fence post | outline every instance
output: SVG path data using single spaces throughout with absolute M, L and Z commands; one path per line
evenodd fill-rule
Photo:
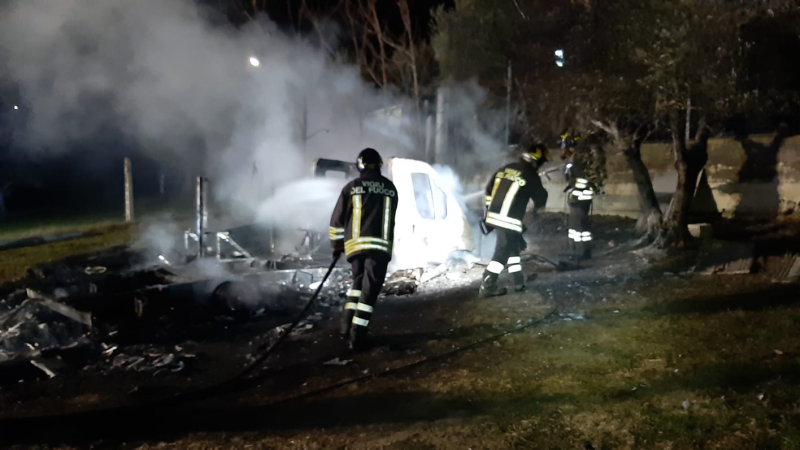
M 130 158 L 126 157 L 124 159 L 124 180 L 125 202 L 125 222 L 132 222 L 134 219 L 133 190 L 132 177 L 132 168 Z
M 207 227 L 207 222 L 208 218 L 207 211 L 207 181 L 201 176 L 197 176 L 196 197 L 196 231 L 198 238 L 198 258 L 201 258 L 205 256 L 205 231 Z

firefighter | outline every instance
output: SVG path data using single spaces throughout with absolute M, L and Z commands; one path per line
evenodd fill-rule
M 582 139 L 579 134 L 571 135 L 566 129 L 560 134 L 561 142 L 562 158 L 567 154 L 571 152 L 576 146 L 580 144 Z
M 495 250 L 492 260 L 485 270 L 480 291 L 481 296 L 489 297 L 507 294 L 507 289 L 498 287 L 497 281 L 506 264 L 513 279 L 514 288 L 518 293 L 525 290 L 524 277 L 522 271 L 520 254 L 527 246 L 522 235 L 525 229 L 522 221 L 529 201 L 533 199 L 535 212 L 544 208 L 548 195 L 542 184 L 537 171 L 548 159 L 547 149 L 542 145 L 535 145 L 522 153 L 521 159 L 499 169 L 489 181 L 486 187 L 485 195 L 486 213 L 483 221 L 486 231 L 497 230 L 497 237 Z
M 352 266 L 353 282 L 352 288 L 348 291 L 340 328 L 342 336 L 349 339 L 350 348 L 358 350 L 367 347 L 367 329 L 378 297 L 381 292 L 392 253 L 395 220 L 398 198 L 397 190 L 390 180 L 381 175 L 382 160 L 378 152 L 371 148 L 365 148 L 358 156 L 356 164 L 361 176 L 346 185 L 341 192 L 330 222 L 330 235 L 335 259 L 344 253 Z
M 596 185 L 590 180 L 583 162 L 578 158 L 572 158 L 570 162 L 565 165 L 564 173 L 568 183 L 564 191 L 567 195 L 567 203 L 569 208 L 568 229 L 568 235 L 571 257 L 577 260 L 584 260 L 591 259 L 592 236 L 590 214 L 594 195 L 598 191 Z

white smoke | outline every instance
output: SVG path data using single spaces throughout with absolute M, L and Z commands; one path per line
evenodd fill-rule
M 301 40 L 291 38 L 266 21 L 254 22 L 238 30 L 226 25 L 213 25 L 206 10 L 187 0 L 148 0 L 124 1 L 64 0 L 50 2 L 16 0 L 6 4 L 0 12 L 0 41 L 12 44 L 0 47 L 0 72 L 8 74 L 18 84 L 31 110 L 30 124 L 23 137 L 29 148 L 57 151 L 82 138 L 100 135 L 112 127 L 121 128 L 126 137 L 145 149 L 156 160 L 211 178 L 214 197 L 226 206 L 258 209 L 258 203 L 272 194 L 273 188 L 286 181 L 311 172 L 309 162 L 316 156 L 352 160 L 360 149 L 368 145 L 396 154 L 406 153 L 415 143 L 405 134 L 404 117 L 398 127 L 387 128 L 387 121 L 368 112 L 398 104 L 398 100 L 363 83 L 355 68 L 330 63 L 324 54 Z M 305 110 L 307 140 L 300 134 Z M 258 68 L 250 64 L 251 55 L 261 61 Z
M 345 183 L 341 180 L 325 178 L 317 178 L 313 179 L 304 179 L 281 186 L 267 201 L 261 203 L 255 217 L 256 221 L 260 223 L 267 223 L 278 222 L 284 227 L 290 229 L 305 229 L 316 230 L 321 228 L 326 229 L 330 219 L 333 208 Z M 287 203 L 287 198 L 293 199 Z
M 58 0 L 50 1 L 10 0 L 0 5 L 0 43 L 0 73 L 17 83 L 30 113 L 28 126 L 20 136 L 29 148 L 53 153 L 70 147 L 70 143 L 116 130 L 131 142 L 118 148 L 140 147 L 158 162 L 191 177 L 201 174 L 209 178 L 214 204 L 232 216 L 245 220 L 277 221 L 288 227 L 307 227 L 310 223 L 326 225 L 343 182 L 294 181 L 310 177 L 312 160 L 321 157 L 351 161 L 362 147 L 375 147 L 387 158 L 393 156 L 421 157 L 426 152 L 420 135 L 411 126 L 425 122 L 412 119 L 412 104 L 386 91 L 378 91 L 360 79 L 358 68 L 331 62 L 327 55 L 302 40 L 290 37 L 266 20 L 252 22 L 238 29 L 210 17 L 211 13 L 189 0 Z M 451 89 L 447 109 L 459 136 L 472 143 L 477 162 L 490 161 L 485 168 L 466 163 L 479 172 L 493 170 L 499 145 L 495 135 L 476 125 L 476 112 L 486 103 L 486 95 L 475 82 Z M 166 247 L 164 227 L 154 226 L 153 243 Z M 251 56 L 259 60 L 258 68 L 250 64 Z M 459 147 L 459 142 L 450 142 L 448 148 Z M 497 131 L 497 123 L 487 128 Z

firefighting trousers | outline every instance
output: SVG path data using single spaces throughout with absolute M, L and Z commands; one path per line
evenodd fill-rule
M 377 299 L 382 290 L 387 271 L 389 260 L 384 254 L 376 255 L 368 253 L 356 256 L 351 262 L 353 277 L 353 285 L 348 292 L 340 329 L 343 336 L 349 336 L 352 342 L 364 336 L 372 316 Z
M 483 286 L 488 287 L 495 285 L 499 276 L 507 264 L 508 272 L 512 275 L 515 288 L 520 288 L 524 287 L 524 276 L 522 272 L 520 253 L 528 246 L 520 233 L 508 230 L 497 228 L 495 230 L 497 237 L 495 251 L 491 261 L 484 272 L 483 277 Z
M 568 234 L 570 245 L 570 249 L 573 256 L 581 258 L 586 258 L 591 256 L 591 246 L 593 237 L 591 229 L 590 210 L 592 203 L 591 201 L 581 201 L 569 205 Z

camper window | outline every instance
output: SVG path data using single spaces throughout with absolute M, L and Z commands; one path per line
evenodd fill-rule
M 433 193 L 434 199 L 435 213 L 436 219 L 447 219 L 447 197 L 445 193 L 438 185 L 434 183 L 433 186 Z
M 415 196 L 416 207 L 421 217 L 425 219 L 435 219 L 434 206 L 430 180 L 427 174 L 419 173 L 411 173 L 411 178 Z

